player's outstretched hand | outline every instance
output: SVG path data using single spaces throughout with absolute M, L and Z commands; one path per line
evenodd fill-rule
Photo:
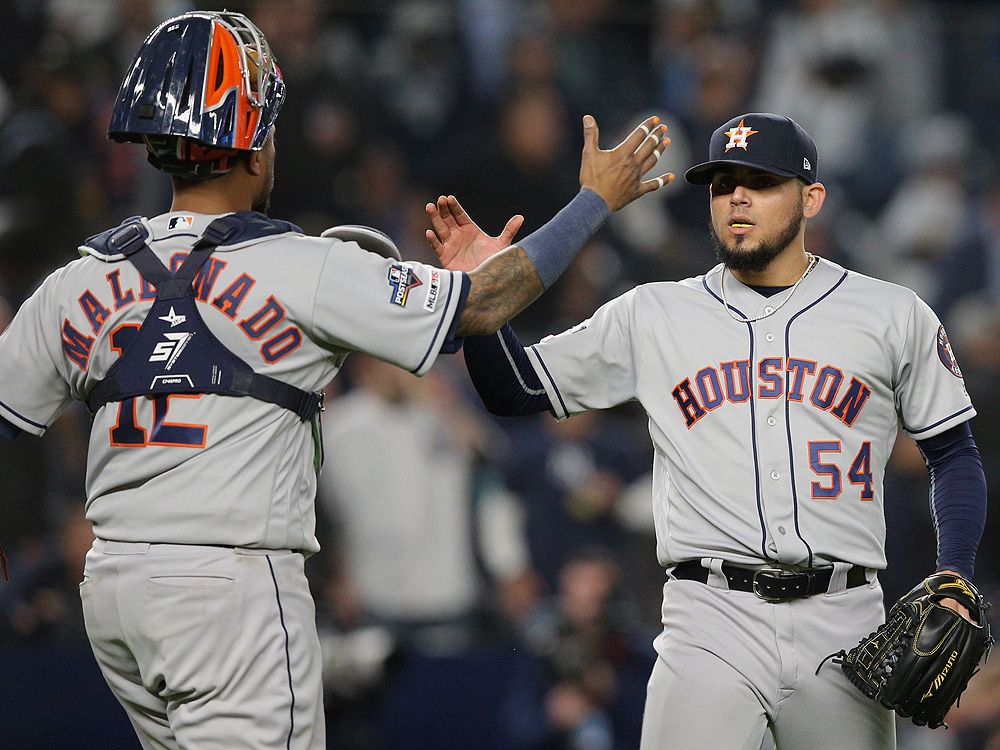
M 640 196 L 664 186 L 675 178 L 671 172 L 649 180 L 642 180 L 642 176 L 655 165 L 670 141 L 665 135 L 668 127 L 655 116 L 648 118 L 638 125 L 622 143 L 610 150 L 602 150 L 599 146 L 599 130 L 595 119 L 590 114 L 583 117 L 584 145 L 580 171 L 580 187 L 592 190 L 604 200 L 612 211 L 617 211 Z
M 426 239 L 446 269 L 460 271 L 472 271 L 487 259 L 509 246 L 525 218 L 519 214 L 511 218 L 497 237 L 490 237 L 470 217 L 454 196 L 439 196 L 436 203 L 426 203 L 425 210 L 430 219 L 432 228 L 425 231 Z

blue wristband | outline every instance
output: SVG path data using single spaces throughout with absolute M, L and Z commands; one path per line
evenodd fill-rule
M 545 289 L 549 288 L 565 270 L 589 239 L 611 215 L 611 210 L 601 197 L 589 189 L 582 189 L 571 202 L 562 209 L 549 221 L 518 244 L 534 265 Z

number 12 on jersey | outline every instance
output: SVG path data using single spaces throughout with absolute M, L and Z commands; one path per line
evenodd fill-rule
M 165 418 L 168 410 L 170 398 L 200 398 L 203 394 L 166 394 L 152 396 L 153 410 L 153 423 L 148 435 L 146 429 L 138 425 L 136 419 L 136 397 L 128 398 L 118 404 L 118 421 L 110 431 L 110 444 L 119 447 L 144 447 L 150 445 L 196 448 L 205 448 L 208 425 L 200 424 L 188 424 L 167 422 Z
M 814 500 L 833 500 L 839 497 L 843 488 L 842 472 L 835 457 L 842 452 L 841 442 L 837 440 L 826 441 L 809 441 L 808 445 L 810 469 L 822 479 L 811 483 L 811 495 Z M 871 442 L 864 440 L 846 472 L 850 484 L 861 486 L 860 497 L 861 501 L 870 501 L 874 499 L 873 482 L 871 467 Z
M 171 398 L 199 398 L 204 394 L 161 394 L 152 397 L 153 411 L 152 425 L 149 431 L 137 423 L 136 412 L 138 397 L 126 398 L 117 404 L 118 412 L 116 423 L 110 430 L 110 445 L 118 447 L 144 447 L 151 445 L 196 448 L 205 448 L 208 426 L 203 424 L 190 424 L 167 422 L 166 418 Z M 121 356 L 137 334 L 140 326 L 133 324 L 124 324 L 113 330 L 109 338 L 110 347 Z

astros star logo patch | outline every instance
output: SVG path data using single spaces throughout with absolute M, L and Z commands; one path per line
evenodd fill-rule
M 725 151 L 727 152 L 734 148 L 748 149 L 747 140 L 750 136 L 760 132 L 752 129 L 744 124 L 744 120 L 742 117 L 737 127 L 724 131 L 724 135 L 729 136 L 729 140 L 725 147 Z
M 956 377 L 962 378 L 963 376 L 956 359 L 947 335 L 943 326 L 940 326 L 937 333 L 937 349 L 939 357 L 943 365 Z

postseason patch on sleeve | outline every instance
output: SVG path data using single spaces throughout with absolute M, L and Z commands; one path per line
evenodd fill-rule
M 959 378 L 963 377 L 944 327 L 941 325 L 937 332 L 937 351 L 940 359 L 944 366 L 954 375 Z
M 407 266 L 402 264 L 394 264 L 389 268 L 387 279 L 392 291 L 390 298 L 391 303 L 402 307 L 406 305 L 410 289 L 422 285 L 414 270 Z

